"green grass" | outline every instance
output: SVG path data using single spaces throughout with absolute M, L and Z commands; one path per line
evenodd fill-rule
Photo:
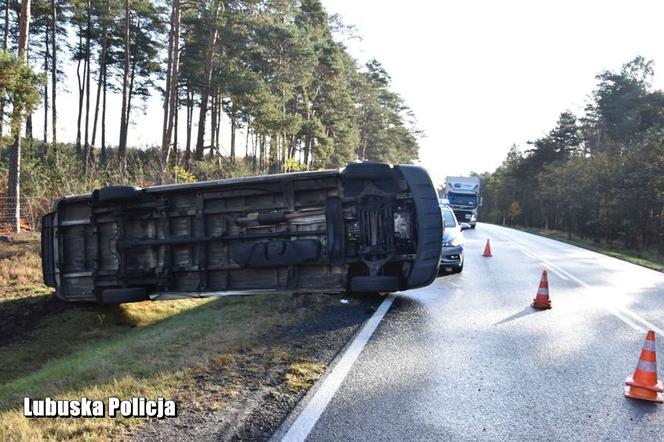
M 94 440 L 117 437 L 125 428 L 141 423 L 140 419 L 26 419 L 19 408 L 24 397 L 39 398 L 87 398 L 104 400 L 111 395 L 126 398 L 137 396 L 169 398 L 189 380 L 189 374 L 198 367 L 227 360 L 277 333 L 279 327 L 312 317 L 320 306 L 335 302 L 334 298 L 322 296 L 309 299 L 306 308 L 302 306 L 301 296 L 267 296 L 139 303 L 112 307 L 76 307 L 45 317 L 32 331 L 0 348 L 0 440 L 33 440 L 42 438 Z M 312 376 L 308 369 L 301 374 L 303 385 L 308 385 Z
M 16 340 L 0 347 L 0 385 L 4 384 L 24 375 L 27 371 L 39 368 L 50 361 L 75 353 L 91 345 L 97 345 L 101 342 L 108 342 L 128 333 L 134 328 L 145 327 L 201 305 L 201 301 L 185 301 L 178 301 L 102 306 L 84 306 L 70 305 L 66 310 L 45 317 L 39 321 L 35 329 L 29 331 Z M 0 395 L 0 409 L 3 402 Z
M 610 256 L 619 259 L 648 268 L 662 272 L 664 272 L 664 256 L 653 252 L 641 251 L 619 247 L 612 247 L 602 243 L 597 243 L 590 240 L 583 240 L 573 235 L 571 240 L 566 233 L 552 230 L 532 228 L 514 227 L 519 230 L 550 238 L 573 245 Z

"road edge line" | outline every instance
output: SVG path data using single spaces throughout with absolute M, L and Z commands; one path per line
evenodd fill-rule
M 305 440 L 350 371 L 355 362 L 396 298 L 395 294 L 390 294 L 383 301 L 352 342 L 334 367 L 325 377 L 311 399 L 300 413 L 281 440 L 283 442 L 299 442 Z

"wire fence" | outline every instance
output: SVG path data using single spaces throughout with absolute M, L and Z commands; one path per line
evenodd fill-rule
M 22 230 L 35 231 L 39 231 L 41 227 L 41 217 L 51 210 L 52 201 L 48 198 L 23 196 L 19 198 L 20 204 L 20 221 Z M 0 231 L 5 232 L 11 232 L 15 223 L 15 210 L 13 202 L 16 200 L 0 194 Z

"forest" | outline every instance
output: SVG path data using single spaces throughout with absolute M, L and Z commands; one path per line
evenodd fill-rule
M 513 145 L 503 162 L 494 172 L 480 175 L 485 189 L 481 217 L 497 224 L 549 229 L 565 232 L 569 240 L 574 236 L 587 241 L 636 250 L 664 254 L 664 91 L 652 89 L 653 62 L 638 56 L 616 71 L 603 71 L 596 76 L 596 89 L 590 94 L 583 116 L 567 111 L 561 113 L 555 125 L 546 136 L 528 143 L 527 150 Z
M 38 227 L 40 216 L 49 209 L 53 197 L 86 192 L 107 184 L 147 185 L 340 167 L 354 161 L 411 162 L 418 158 L 418 131 L 414 115 L 399 95 L 391 90 L 389 74 L 376 59 L 362 65 L 349 54 L 343 38 L 358 38 L 352 26 L 345 25 L 338 16 L 328 14 L 318 0 L 6 0 L 0 2 L 1 51 L 0 63 L 0 223 L 14 230 Z M 161 142 L 146 149 L 128 145 L 128 133 L 139 129 L 132 122 L 150 95 L 161 99 Z M 66 75 L 75 75 L 77 106 L 60 109 Z M 76 127 L 76 140 L 58 140 L 58 127 Z M 119 121 L 119 134 L 106 129 L 110 120 Z M 108 105 L 111 96 L 120 98 L 120 110 Z M 32 124 L 35 114 L 41 113 L 42 128 Z

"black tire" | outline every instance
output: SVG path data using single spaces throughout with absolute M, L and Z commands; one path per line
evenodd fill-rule
M 353 276 L 351 279 L 351 291 L 356 293 L 377 292 L 394 292 L 399 290 L 399 278 L 396 276 Z
M 117 304 L 143 301 L 148 299 L 146 291 L 144 288 L 121 288 L 119 289 L 107 289 L 102 292 L 101 298 L 101 302 L 107 304 Z
M 367 162 L 365 163 L 350 163 L 342 172 L 343 178 L 349 180 L 364 180 L 369 179 L 369 180 L 392 179 L 392 169 L 389 164 L 383 163 L 377 163 Z
M 475 229 L 476 227 L 476 225 L 471 225 L 471 229 Z
M 94 194 L 95 199 L 100 202 L 125 202 L 136 201 L 140 199 L 142 194 L 139 188 L 131 186 L 109 186 L 96 190 Z

